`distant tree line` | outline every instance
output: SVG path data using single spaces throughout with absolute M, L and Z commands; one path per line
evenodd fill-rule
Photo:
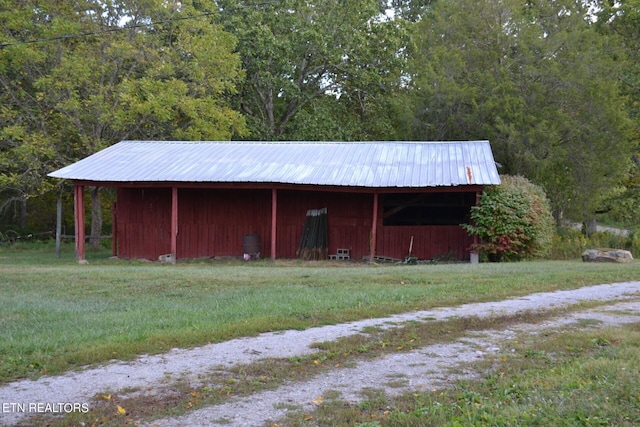
M 640 0 L 499 0 L 175 0 L 89 0 L 77 3 L 46 0 L 5 0 L 0 10 L 0 228 L 47 229 L 55 215 L 55 199 L 65 184 L 45 177 L 47 173 L 124 139 L 248 140 L 490 140 L 502 174 L 522 175 L 545 190 L 557 222 L 564 217 L 587 223 L 604 213 L 621 222 L 634 223 L 640 219 Z M 90 191 L 94 215 L 92 234 L 101 234 L 100 190 Z

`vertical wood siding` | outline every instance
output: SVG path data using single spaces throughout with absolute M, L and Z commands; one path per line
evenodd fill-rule
M 396 258 L 403 258 L 408 255 L 412 235 L 413 239 L 412 255 L 422 259 L 430 259 L 442 257 L 463 260 L 469 260 L 469 248 L 473 242 L 464 229 L 458 226 L 384 226 L 378 232 L 378 255 L 390 256 Z
M 328 236 L 329 254 L 334 254 L 338 248 L 350 249 L 353 257 L 360 258 L 368 253 L 368 237 L 371 227 L 371 217 L 372 195 L 365 194 L 295 191 L 280 191 L 278 195 L 277 248 L 277 255 L 281 258 L 295 258 L 298 244 L 302 234 L 307 211 L 311 209 L 327 208 Z
M 177 248 L 177 258 L 191 258 L 242 255 L 243 234 L 260 234 L 262 257 L 270 257 L 271 221 L 271 190 L 225 189 L 179 189 L 178 198 L 179 202 Z M 305 219 L 307 210 L 327 207 L 328 212 L 329 254 L 335 254 L 338 248 L 350 249 L 352 259 L 359 259 L 368 255 L 372 220 L 373 195 L 364 193 L 343 193 L 279 190 L 277 220 L 277 258 L 295 258 Z M 117 197 L 118 256 L 128 259 L 141 258 L 156 259 L 161 255 L 170 253 L 171 189 L 159 188 L 118 188 Z M 408 253 L 411 236 L 414 236 L 413 255 L 422 259 L 429 259 L 439 256 L 451 256 L 458 259 L 469 259 L 468 249 L 472 241 L 460 226 L 378 226 L 377 255 L 403 259 Z M 380 205 L 379 217 L 383 214 Z
M 178 245 L 177 252 L 179 258 L 192 258 L 222 256 L 241 256 L 243 236 L 247 234 L 260 234 L 262 246 L 262 256 L 268 255 L 268 242 L 270 238 L 271 194 L 269 190 L 227 190 L 179 189 L 178 234 Z
M 159 255 L 170 253 L 171 205 L 171 189 L 128 188 L 117 190 L 117 226 L 119 231 L 118 242 L 118 253 L 120 257 L 131 259 L 140 258 L 157 259 Z

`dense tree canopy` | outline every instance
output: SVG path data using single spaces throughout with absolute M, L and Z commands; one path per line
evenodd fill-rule
M 45 174 L 123 139 L 227 139 L 245 132 L 243 117 L 228 105 L 227 97 L 235 92 L 236 85 L 242 76 L 239 57 L 234 51 L 236 39 L 211 21 L 215 10 L 192 2 L 138 1 L 96 1 L 83 2 L 11 1 L 0 12 L 0 30 L 5 44 L 0 51 L 0 78 L 2 107 L 0 111 L 0 186 L 7 201 L 16 198 L 24 200 L 48 190 L 53 181 L 44 180 Z M 99 206 L 98 192 L 94 192 L 94 208 Z M 95 224 L 97 234 L 101 224 Z
M 623 106 L 625 101 L 620 89 L 620 78 L 627 61 L 616 39 L 599 34 L 585 4 L 578 0 L 542 1 L 504 0 L 440 0 L 417 26 L 413 73 L 409 95 L 414 109 L 408 124 L 409 138 L 433 140 L 450 139 L 489 139 L 504 173 L 525 175 L 544 186 L 558 215 L 562 212 L 578 220 L 586 220 L 593 216 L 599 202 L 627 174 L 632 151 L 632 122 Z
M 635 152 L 633 156 L 633 167 L 632 172 L 622 188 L 606 200 L 604 205 L 599 208 L 605 212 L 610 219 L 617 222 L 628 224 L 640 224 L 640 128 L 638 124 L 640 120 L 640 0 L 625 0 L 615 2 L 603 1 L 600 6 L 598 16 L 598 28 L 606 36 L 616 38 L 620 48 L 624 50 L 624 56 L 628 61 L 619 70 L 620 81 L 626 109 L 635 122 Z
M 123 139 L 387 140 L 490 140 L 502 174 L 522 175 L 545 189 L 557 218 L 561 215 L 584 222 L 600 211 L 625 205 L 628 221 L 640 203 L 640 37 L 640 0 L 556 0 L 342 0 L 187 0 L 92 0 L 81 2 L 42 0 L 6 0 L 0 8 L 0 205 L 49 193 L 56 183 L 44 178 L 48 172 Z
M 292 124 L 295 116 L 304 109 L 315 114 L 315 105 L 326 105 L 325 97 L 341 98 L 343 103 L 354 107 L 357 115 L 365 116 L 378 99 L 398 84 L 401 70 L 402 58 L 399 51 L 405 44 L 402 22 L 388 19 L 378 0 L 328 0 L 320 1 L 292 0 L 264 3 L 251 7 L 251 3 L 237 0 L 217 0 L 221 8 L 220 21 L 239 41 L 238 51 L 241 55 L 246 76 L 238 102 L 238 108 L 248 117 L 252 132 L 252 138 L 269 140 L 316 137 L 321 139 L 325 132 L 304 135 Z

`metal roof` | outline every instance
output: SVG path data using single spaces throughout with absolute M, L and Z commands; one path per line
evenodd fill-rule
M 210 141 L 198 142 L 176 141 L 122 141 L 75 163 L 51 173 L 47 176 L 73 180 L 117 183 L 122 182 L 206 182 L 229 183 L 273 183 L 382 188 L 393 187 L 400 188 L 499 184 L 500 180 L 489 141 L 433 142 L 224 142 Z

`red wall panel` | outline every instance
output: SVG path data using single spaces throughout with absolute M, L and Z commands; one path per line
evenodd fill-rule
M 384 226 L 378 233 L 378 255 L 396 258 L 403 258 L 408 255 L 412 235 L 413 237 L 412 255 L 422 259 L 432 259 L 438 257 L 444 257 L 465 260 L 469 260 L 469 248 L 473 242 L 464 229 L 459 226 Z
M 369 253 L 368 237 L 371 229 L 373 196 L 369 194 L 293 191 L 278 191 L 277 232 L 278 236 L 277 247 L 277 256 L 283 258 L 295 258 L 298 245 L 302 233 L 307 211 L 313 209 L 327 208 L 329 254 L 335 254 L 338 247 L 350 249 L 352 257 L 361 258 Z
M 159 255 L 170 253 L 170 227 L 171 189 L 119 188 L 117 192 L 117 226 L 119 231 L 117 244 L 119 257 L 130 259 L 141 258 L 157 259 Z
M 249 189 L 207 189 L 181 188 L 178 192 L 178 219 L 177 258 L 192 258 L 222 256 L 242 256 L 243 234 L 259 234 L 261 239 L 261 256 L 270 257 L 271 223 L 271 190 Z M 338 248 L 350 249 L 352 259 L 359 259 L 370 254 L 369 241 L 371 234 L 373 194 L 315 191 L 279 190 L 277 210 L 277 258 L 295 258 L 307 211 L 311 209 L 327 208 L 329 254 L 335 254 Z M 119 188 L 117 205 L 118 255 L 122 258 L 139 258 L 156 259 L 161 255 L 170 253 L 171 213 L 171 188 Z M 408 253 L 411 236 L 414 236 L 413 255 L 423 259 L 449 255 L 459 259 L 469 259 L 468 249 L 472 241 L 460 226 L 382 226 L 382 205 L 378 213 L 378 230 L 377 255 L 403 259 Z

